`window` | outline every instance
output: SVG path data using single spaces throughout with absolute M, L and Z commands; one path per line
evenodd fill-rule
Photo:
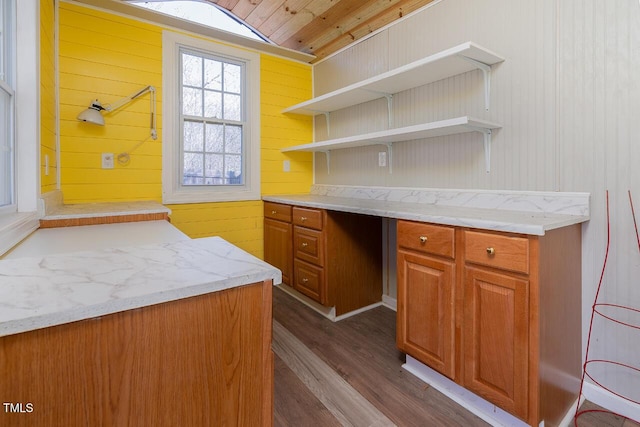
M 39 65 L 39 0 L 0 0 L 0 81 L 0 256 L 39 227 L 37 210 L 39 191 L 38 159 L 39 126 L 33 126 L 34 122 L 39 124 L 39 82 L 38 77 Z M 35 120 L 15 120 L 24 117 L 35 117 Z
M 15 72 L 15 35 L 14 31 L 15 13 L 13 1 L 0 0 L 0 212 L 15 211 L 14 162 L 15 157 L 14 138 Z
M 223 8 L 209 2 L 196 1 L 192 0 L 144 1 L 134 1 L 130 2 L 138 6 L 186 20 L 251 38 L 264 41 L 269 42 L 267 38 L 261 35 L 236 18 Z
M 255 200 L 260 199 L 259 149 L 259 54 L 165 31 L 163 38 L 163 118 L 163 202 L 168 203 L 190 203 L 214 201 Z
M 243 185 L 242 162 L 244 127 L 245 129 L 243 98 L 244 64 L 230 61 L 223 58 L 213 57 L 185 49 L 180 49 L 182 82 L 180 86 L 181 91 L 182 109 L 181 123 L 183 128 L 182 143 L 182 185 Z

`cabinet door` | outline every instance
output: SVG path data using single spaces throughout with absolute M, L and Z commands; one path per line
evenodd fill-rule
M 287 285 L 291 285 L 293 256 L 292 249 L 292 224 L 265 218 L 264 223 L 264 255 L 265 261 L 281 270 L 282 274 L 282 282 Z
M 528 329 L 529 305 L 529 283 L 526 279 L 473 267 L 465 266 L 464 290 L 464 386 L 505 410 L 525 420 L 528 414 L 528 360 L 529 352 Z
M 426 364 L 446 376 L 453 379 L 454 375 L 454 319 L 453 315 L 455 272 L 454 263 L 429 256 L 399 250 L 397 264 L 398 283 L 397 344 L 400 349 Z

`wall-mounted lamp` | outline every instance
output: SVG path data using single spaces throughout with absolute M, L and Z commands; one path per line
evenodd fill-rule
M 92 101 L 90 107 L 80 113 L 77 117 L 78 120 L 89 123 L 104 126 L 105 122 L 101 111 L 105 111 L 108 113 L 114 111 L 148 92 L 151 94 L 150 98 L 151 120 L 150 126 L 152 139 L 157 139 L 155 106 L 155 87 L 150 85 L 112 104 L 108 104 L 104 106 L 97 100 Z

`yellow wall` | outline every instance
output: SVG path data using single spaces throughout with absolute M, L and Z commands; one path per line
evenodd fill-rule
M 162 133 L 162 27 L 72 4 L 60 3 L 60 61 L 60 115 L 61 187 L 66 203 L 144 200 L 161 201 Z M 312 135 L 311 118 L 281 115 L 281 109 L 311 97 L 311 69 L 309 65 L 263 54 L 261 60 L 261 180 L 262 194 L 308 193 L 312 178 L 312 159 L 310 154 L 283 155 L 279 148 L 311 141 Z M 172 223 L 191 237 L 218 235 L 260 257 L 263 252 L 262 201 L 235 202 L 170 205 Z M 149 84 L 157 87 L 158 139 L 146 141 L 132 153 L 130 163 L 125 166 L 117 164 L 113 170 L 101 170 L 101 152 L 117 153 L 130 150 L 148 137 L 149 109 L 148 95 L 107 116 L 107 126 L 101 127 L 78 122 L 75 116 L 96 98 L 105 103 L 113 102 Z M 283 172 L 282 164 L 285 159 L 291 160 L 291 172 Z
M 54 0 L 40 1 L 40 52 L 41 56 L 40 69 L 41 126 L 40 130 L 41 138 L 40 158 L 41 194 L 57 189 L 56 139 L 56 126 L 55 53 L 55 7 Z M 49 169 L 45 170 L 45 156 L 48 157 Z

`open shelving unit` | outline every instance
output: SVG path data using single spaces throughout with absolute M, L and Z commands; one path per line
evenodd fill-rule
M 330 171 L 330 150 L 382 144 L 388 146 L 389 164 L 389 172 L 392 173 L 392 143 L 470 132 L 479 132 L 484 135 L 485 169 L 490 172 L 490 150 L 492 130 L 502 127 L 497 124 L 465 116 L 399 128 L 393 128 L 392 112 L 393 106 L 392 99 L 394 94 L 440 80 L 478 69 L 483 72 L 484 80 L 485 108 L 489 110 L 490 96 L 491 66 L 505 60 L 502 57 L 472 42 L 467 42 L 386 72 L 303 102 L 283 110 L 283 113 L 310 115 L 324 114 L 327 119 L 327 129 L 330 136 L 330 113 L 345 108 L 381 98 L 386 98 L 388 107 L 388 130 L 306 144 L 285 148 L 281 152 L 304 151 L 325 153 L 327 157 L 327 166 Z

